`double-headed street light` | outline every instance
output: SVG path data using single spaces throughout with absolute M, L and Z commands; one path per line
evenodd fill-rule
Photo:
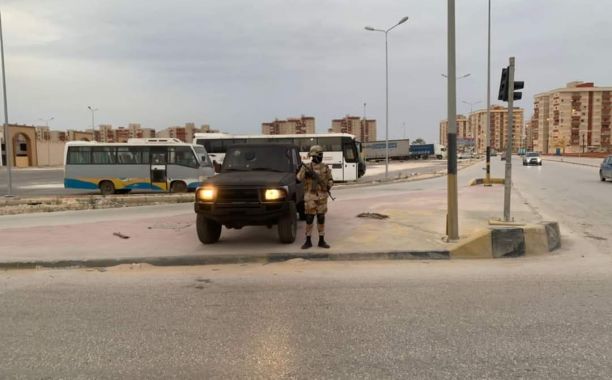
M 386 150 L 385 159 L 385 178 L 389 177 L 388 176 L 389 148 L 388 137 L 389 108 L 389 93 L 388 70 L 388 33 L 393 29 L 399 25 L 407 21 L 409 17 L 405 16 L 396 24 L 386 30 L 374 28 L 370 26 L 366 26 L 364 30 L 370 31 L 383 32 L 385 35 L 385 53 L 386 75 L 386 108 L 385 131 L 385 152 Z

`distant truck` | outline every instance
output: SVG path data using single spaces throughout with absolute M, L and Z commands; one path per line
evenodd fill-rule
M 402 140 L 389 140 L 389 160 L 427 159 L 433 157 L 440 159 L 447 158 L 446 147 L 438 144 L 412 144 L 412 146 L 407 138 Z M 376 141 L 374 142 L 370 142 L 362 143 L 364 156 L 366 160 L 374 161 L 379 160 L 384 160 L 386 156 L 386 141 Z
M 437 159 L 443 159 L 447 157 L 446 147 L 438 144 L 414 144 L 410 146 L 410 154 L 411 158 L 420 159 L 427 159 L 430 157 L 434 157 Z
M 366 160 L 374 161 L 379 160 L 385 160 L 386 156 L 386 141 L 375 141 L 373 142 L 366 142 L 362 143 L 363 154 Z M 401 160 L 402 159 L 410 159 L 410 139 L 404 139 L 402 140 L 389 140 L 388 144 L 389 146 L 389 159 Z

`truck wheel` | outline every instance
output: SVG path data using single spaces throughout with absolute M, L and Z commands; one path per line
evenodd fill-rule
M 289 205 L 289 210 L 286 215 L 279 219 L 278 224 L 278 230 L 280 242 L 284 244 L 290 244 L 294 242 L 296 238 L 297 230 L 297 212 L 295 202 L 291 201 Z
M 305 205 L 305 204 L 302 200 L 297 206 L 297 211 L 299 215 L 299 220 L 303 221 L 306 220 Z
M 196 225 L 197 232 L 199 240 L 204 244 L 211 244 L 215 243 L 219 240 L 221 232 L 221 224 L 207 218 L 200 214 L 197 214 Z
M 105 180 L 101 182 L 100 181 L 99 188 L 100 190 L 102 195 L 108 195 L 113 194 L 115 193 L 115 189 L 114 185 L 111 181 Z

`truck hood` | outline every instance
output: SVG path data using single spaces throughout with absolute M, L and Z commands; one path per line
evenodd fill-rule
M 207 179 L 202 185 L 212 185 L 221 187 L 226 186 L 255 186 L 259 187 L 272 186 L 280 186 L 287 185 L 295 181 L 295 174 L 285 172 L 249 171 L 237 171 L 233 172 L 228 172 L 220 173 L 213 177 Z

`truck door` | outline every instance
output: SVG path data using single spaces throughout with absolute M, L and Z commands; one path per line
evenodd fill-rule
M 168 191 L 167 174 L 167 147 L 151 147 L 150 173 L 151 187 L 152 190 Z

